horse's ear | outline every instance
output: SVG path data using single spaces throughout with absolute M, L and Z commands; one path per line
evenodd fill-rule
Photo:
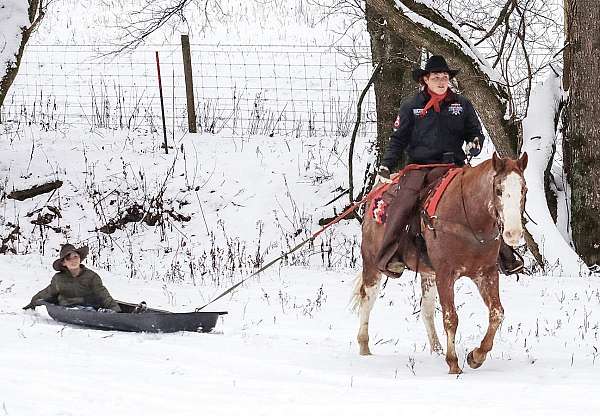
M 498 172 L 502 171 L 505 165 L 504 160 L 496 154 L 498 153 L 496 152 L 494 152 L 492 158 L 492 164 L 495 171 Z
M 517 160 L 517 165 L 521 171 L 524 171 L 526 169 L 528 162 L 528 156 L 527 152 L 524 152 L 521 157 Z

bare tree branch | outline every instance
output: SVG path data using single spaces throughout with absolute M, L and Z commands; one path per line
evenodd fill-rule
M 475 47 L 482 43 L 495 33 L 496 29 L 503 23 L 501 22 L 506 22 L 508 18 L 514 9 L 516 5 L 515 0 L 508 0 L 504 7 L 501 11 L 496 21 L 490 29 L 479 41 L 475 43 Z
M 186 9 L 195 4 L 202 13 L 202 19 L 199 25 L 201 32 L 211 26 L 211 21 L 216 18 L 226 16 L 220 5 L 219 0 L 146 0 L 146 3 L 138 10 L 131 12 L 119 27 L 124 34 L 122 37 L 123 41 L 117 45 L 115 50 L 108 54 L 116 54 L 137 48 L 141 44 L 147 40 L 150 36 L 174 21 L 178 24 L 189 25 L 186 15 Z

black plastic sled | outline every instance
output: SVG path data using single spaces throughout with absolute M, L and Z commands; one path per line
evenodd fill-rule
M 60 322 L 101 329 L 134 332 L 161 332 L 166 333 L 182 331 L 203 332 L 210 332 L 216 325 L 219 315 L 227 314 L 227 312 L 198 312 L 176 313 L 157 309 L 147 308 L 141 313 L 133 313 L 139 305 L 118 301 L 122 313 L 108 313 L 74 307 L 66 307 L 46 302 L 40 303 L 46 307 L 48 314 L 55 320 Z

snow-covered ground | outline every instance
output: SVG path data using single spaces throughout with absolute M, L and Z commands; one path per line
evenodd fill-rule
M 7 192 L 46 178 L 61 178 L 65 184 L 52 196 L 46 194 L 22 202 L 3 200 L 3 221 L 20 224 L 24 235 L 12 247 L 33 253 L 43 246 L 47 255 L 0 256 L 0 369 L 0 407 L 6 415 L 68 415 L 142 412 L 149 415 L 178 414 L 329 414 L 337 410 L 348 414 L 447 411 L 457 414 L 508 414 L 567 415 L 594 414 L 600 410 L 600 397 L 596 394 L 600 380 L 600 279 L 583 275 L 502 278 L 501 296 L 507 315 L 488 360 L 478 371 L 467 368 L 465 354 L 482 340 L 488 314 L 474 286 L 464 278 L 456 287 L 460 322 L 457 344 L 464 375 L 449 376 L 444 358 L 429 353 L 419 313 L 420 287 L 411 272 L 389 281 L 374 309 L 370 325 L 372 357 L 359 357 L 355 340 L 358 321 L 347 307 L 358 265 L 358 223 L 345 221 L 290 260 L 299 266 L 276 265 L 208 308 L 229 311 L 218 323 L 214 333 L 135 334 L 77 328 L 51 320 L 42 306 L 34 312 L 20 310 L 34 293 L 49 283 L 57 247 L 63 241 L 86 242 L 93 248 L 88 264 L 100 273 L 114 298 L 130 301 L 146 300 L 153 307 L 186 312 L 202 305 L 264 262 L 276 257 L 318 229 L 317 220 L 346 205 L 343 199 L 325 207 L 345 180 L 345 143 L 321 138 L 291 140 L 257 137 L 236 140 L 187 134 L 167 156 L 159 148 L 160 138 L 128 136 L 121 133 L 72 131 L 67 135 L 30 129 L 18 138 L 1 142 Z M 164 186 L 164 205 L 191 219 L 180 222 L 168 220 L 164 228 L 134 222 L 106 237 L 93 230 L 133 200 L 145 204 Z M 59 208 L 63 216 L 48 223 L 62 232 L 43 227 L 42 238 L 34 238 L 40 227 L 29 222 L 50 205 Z M 371 157 L 368 143 L 357 146 L 357 165 L 364 165 Z M 443 335 L 439 313 L 438 332 Z
M 503 278 L 500 293 L 507 314 L 487 362 L 478 370 L 470 370 L 464 361 L 467 352 L 479 343 L 486 326 L 486 311 L 473 284 L 463 278 L 457 286 L 457 302 L 460 321 L 456 347 L 465 373 L 458 377 L 448 375 L 444 357 L 429 354 L 424 328 L 419 317 L 419 287 L 410 273 L 399 280 L 390 280 L 373 310 L 370 332 L 373 357 L 359 357 L 355 340 L 358 319 L 346 307 L 356 269 L 326 271 L 316 267 L 286 267 L 274 269 L 249 282 L 235 294 L 211 306 L 211 310 L 230 311 L 218 323 L 214 333 L 137 334 L 85 329 L 53 322 L 42 306 L 32 313 L 19 310 L 34 291 L 48 283 L 50 257 L 0 257 L 0 330 L 3 336 L 0 345 L 0 408 L 4 415 L 94 415 L 139 413 L 147 415 L 188 414 L 232 415 L 329 414 L 386 414 L 431 413 L 508 415 L 595 415 L 600 411 L 598 387 L 600 380 L 600 295 L 598 279 L 541 277 Z M 128 280 L 102 271 L 106 285 L 118 299 L 147 300 L 151 306 L 187 311 L 202 303 L 205 288 L 154 281 Z
M 360 267 L 358 222 L 343 221 L 308 245 L 209 307 L 230 312 L 220 319 L 213 333 L 138 334 L 78 328 L 53 321 L 42 306 L 35 311 L 21 310 L 33 294 L 48 284 L 53 273 L 51 266 L 61 243 L 89 244 L 92 253 L 85 263 L 99 273 L 114 298 L 175 311 L 190 311 L 214 298 L 218 293 L 310 236 L 321 218 L 332 217 L 348 204 L 347 196 L 327 204 L 346 189 L 349 137 L 280 137 L 169 133 L 170 153 L 165 156 L 160 134 L 57 125 L 51 128 L 23 123 L 0 131 L 0 190 L 6 194 L 51 180 L 63 180 L 61 189 L 20 202 L 3 197 L 0 201 L 0 244 L 8 254 L 0 256 L 0 415 L 96 415 L 138 413 L 146 415 L 207 415 L 360 414 L 450 413 L 460 415 L 594 415 L 600 413 L 600 280 L 572 257 L 557 264 L 570 249 L 548 222 L 547 210 L 530 204 L 544 204 L 543 193 L 528 199 L 528 212 L 539 225 L 533 230 L 550 262 L 546 274 L 501 278 L 501 296 L 506 316 L 487 361 L 476 371 L 466 365 L 466 353 L 480 342 L 487 324 L 487 312 L 473 284 L 467 278 L 458 281 L 456 303 L 460 320 L 456 346 L 464 374 L 450 377 L 443 357 L 430 354 L 419 312 L 420 286 L 412 272 L 387 283 L 374 307 L 370 323 L 372 357 L 359 357 L 355 339 L 359 320 L 347 308 L 353 280 Z M 319 21 L 312 2 L 294 2 L 294 8 L 279 0 L 265 3 L 221 2 L 228 18 L 198 36 L 211 43 L 321 43 L 336 39 L 333 29 L 344 27 L 344 19 Z M 72 13 L 50 13 L 31 45 L 109 42 L 120 13 L 136 4 L 113 0 L 88 5 L 74 0 L 64 0 L 52 6 Z M 552 135 L 538 111 L 553 112 L 558 83 L 554 79 L 535 95 L 524 146 L 531 155 L 527 175 L 531 190 L 545 166 Z M 374 156 L 370 138 L 359 136 L 354 158 L 355 195 Z M 490 156 L 494 148 L 488 140 L 478 161 Z M 152 40 L 169 42 L 174 33 L 164 31 Z M 443 345 L 445 341 L 439 312 L 436 321 Z

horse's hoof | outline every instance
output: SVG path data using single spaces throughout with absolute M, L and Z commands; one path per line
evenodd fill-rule
M 372 355 L 369 348 L 368 347 L 366 348 L 360 348 L 359 354 L 362 356 L 368 356 Z
M 455 367 L 457 368 L 452 368 L 449 370 L 449 374 L 454 375 L 462 374 L 462 369 L 461 371 L 460 367 Z
M 467 362 L 469 366 L 473 369 L 476 369 L 480 367 L 483 363 L 484 362 L 476 362 L 473 356 L 473 351 L 472 351 L 468 354 L 467 358 Z

